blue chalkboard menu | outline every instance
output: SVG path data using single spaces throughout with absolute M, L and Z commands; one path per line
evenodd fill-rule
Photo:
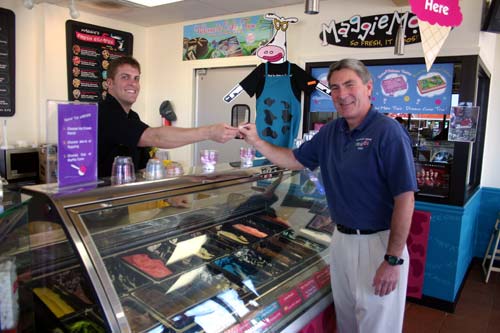
M 15 29 L 15 16 L 13 12 L 4 8 L 0 8 L 0 117 L 14 116 L 15 110 Z

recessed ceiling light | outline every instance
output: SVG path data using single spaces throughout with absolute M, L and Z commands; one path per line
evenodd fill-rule
M 182 1 L 184 0 L 125 0 L 125 2 L 129 2 L 137 4 L 148 7 L 153 7 L 167 4 L 177 2 Z

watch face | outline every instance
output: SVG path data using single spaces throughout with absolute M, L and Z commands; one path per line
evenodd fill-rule
M 384 259 L 390 264 L 388 265 L 396 266 L 394 265 L 399 265 L 403 264 L 404 260 L 398 257 L 389 255 L 385 255 Z

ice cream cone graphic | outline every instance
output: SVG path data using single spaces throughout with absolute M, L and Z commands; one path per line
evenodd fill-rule
M 451 27 L 447 26 L 440 26 L 438 23 L 434 24 L 419 19 L 419 27 L 422 43 L 422 45 L 427 71 L 429 71 L 440 50 L 441 49 L 451 30 Z

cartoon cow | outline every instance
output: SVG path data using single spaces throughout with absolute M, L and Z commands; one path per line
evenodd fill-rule
M 270 41 L 257 49 L 257 57 L 265 61 L 258 66 L 245 78 L 224 96 L 224 101 L 229 103 L 237 97 L 244 90 L 252 97 L 255 93 L 257 98 L 256 111 L 256 127 L 262 139 L 276 145 L 291 148 L 298 133 L 301 117 L 301 109 L 300 100 L 302 91 L 309 94 L 315 89 L 330 96 L 330 89 L 296 65 L 287 61 L 287 53 L 286 32 L 290 23 L 297 23 L 298 19 L 294 17 L 285 18 L 269 12 L 264 18 L 273 21 L 273 25 L 276 31 Z

